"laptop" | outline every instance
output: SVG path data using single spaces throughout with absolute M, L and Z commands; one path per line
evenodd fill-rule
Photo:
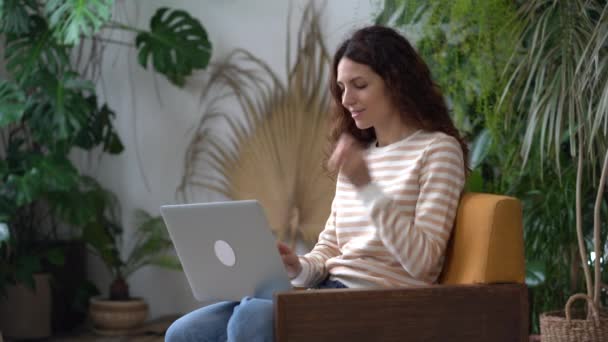
M 239 301 L 246 296 L 252 296 L 258 298 L 272 299 L 273 292 L 292 290 L 290 282 L 262 207 L 257 200 L 218 202 L 161 206 L 161 213 L 194 296 L 199 301 Z

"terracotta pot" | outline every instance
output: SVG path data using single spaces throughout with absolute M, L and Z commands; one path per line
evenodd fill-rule
M 148 315 L 148 304 L 142 299 L 138 298 L 122 301 L 103 299 L 99 297 L 90 298 L 89 314 L 95 328 L 95 331 L 101 334 L 116 335 L 128 334 L 132 331 L 142 326 Z
M 51 291 L 49 278 L 49 274 L 38 274 L 34 276 L 35 286 L 34 290 L 22 284 L 7 287 L 7 298 L 0 300 L 0 330 L 5 337 L 13 339 L 32 339 L 45 338 L 51 336 Z

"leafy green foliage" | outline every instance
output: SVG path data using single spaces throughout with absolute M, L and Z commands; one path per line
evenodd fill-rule
M 38 257 L 31 255 L 25 255 L 17 260 L 16 275 L 16 281 L 22 283 L 26 284 L 30 289 L 35 289 L 35 285 L 34 281 L 33 274 L 41 271 L 41 265 L 40 260 Z
M 72 142 L 85 125 L 89 115 L 96 110 L 86 98 L 85 93 L 93 90 L 92 83 L 80 79 L 78 74 L 74 72 L 67 72 L 60 75 L 55 75 L 50 72 L 43 70 L 32 76 L 25 85 L 29 88 L 35 86 L 39 89 L 31 95 L 26 116 L 35 139 L 51 144 L 56 144 L 66 141 Z M 54 115 L 48 115 L 49 110 L 53 111 Z
M 36 7 L 36 0 L 2 0 L 0 3 L 0 30 L 3 32 L 17 34 L 23 34 L 29 32 L 29 13 L 33 11 Z
M 211 54 L 211 44 L 208 39 L 206 32 L 198 20 L 192 17 L 186 11 L 176 10 L 171 11 L 167 8 L 160 8 L 151 19 L 150 24 L 151 32 L 140 32 L 136 38 L 136 45 L 139 50 L 138 55 L 138 61 L 145 69 L 150 59 L 155 70 L 163 74 L 173 83 L 179 86 L 184 86 L 185 77 L 189 76 L 193 70 L 206 68 Z
M 89 150 L 96 146 L 103 145 L 103 151 L 112 154 L 119 154 L 125 149 L 121 142 L 113 127 L 113 120 L 116 115 L 105 103 L 102 107 L 97 110 L 91 111 L 75 140 L 75 145 L 86 150 Z M 94 96 L 89 96 L 86 100 L 92 108 L 97 109 L 97 98 Z
M 602 85 L 608 80 L 606 73 L 594 75 L 580 73 L 580 65 L 605 65 L 608 58 L 605 47 L 603 54 L 591 56 L 586 53 L 595 31 L 604 32 L 607 24 L 598 19 L 599 13 L 608 6 L 604 1 L 574 0 L 554 3 L 536 0 L 525 2 L 521 9 L 524 28 L 518 36 L 520 46 L 525 44 L 525 49 L 513 53 L 517 59 L 505 93 L 510 91 L 516 94 L 517 108 L 526 113 L 528 122 L 522 144 L 525 163 L 533 146 L 537 145 L 541 152 L 541 160 L 545 160 L 544 154 L 551 153 L 556 166 L 560 168 L 560 157 L 564 138 L 569 141 L 568 150 L 570 155 L 577 155 L 577 145 L 582 144 L 588 148 L 591 159 L 598 159 L 592 146 L 597 141 L 589 132 L 594 121 L 602 122 L 608 119 L 608 113 L 595 111 L 594 106 L 598 98 L 597 77 Z M 605 146 L 599 148 L 600 159 L 605 150 Z
M 115 154 L 125 150 L 113 124 L 116 114 L 107 104 L 99 103 L 93 84 L 78 73 L 79 68 L 70 57 L 74 51 L 85 49 L 80 39 L 88 37 L 102 38 L 100 32 L 106 27 L 141 32 L 140 61 L 151 57 L 155 68 L 180 86 L 192 70 L 204 68 L 209 61 L 210 47 L 205 30 L 198 21 L 182 11 L 159 10 L 152 21 L 153 32 L 146 32 L 111 21 L 114 0 L 0 0 L 0 33 L 6 38 L 2 41 L 7 74 L 0 83 L 0 226 L 3 230 L 0 236 L 0 295 L 5 294 L 5 284 L 25 283 L 34 286 L 33 273 L 40 271 L 43 265 L 55 265 L 63 262 L 62 251 L 43 247 L 51 240 L 58 239 L 57 228 L 59 224 L 74 228 L 71 236 L 86 239 L 110 267 L 122 271 L 126 266 L 120 255 L 122 231 L 116 211 L 117 200 L 90 177 L 80 174 L 68 157 L 74 147 L 89 151 L 100 146 L 103 152 Z M 160 254 L 149 255 L 156 248 L 166 247 L 166 241 L 158 245 L 159 236 L 151 239 L 146 238 L 137 255 L 135 268 L 152 263 L 171 265 L 171 261 Z M 97 61 L 100 55 L 89 55 Z
M 165 254 L 172 248 L 172 243 L 161 217 L 153 217 L 141 209 L 136 212 L 136 227 L 130 248 L 123 245 L 123 238 L 124 230 L 118 222 L 118 200 L 114 195 L 98 187 L 97 193 L 108 198 L 104 203 L 110 204 L 110 207 L 101 207 L 94 219 L 85 226 L 83 233 L 83 238 L 98 254 L 112 273 L 115 281 L 126 278 L 139 269 L 147 265 L 153 265 L 170 269 L 181 270 L 181 266 L 178 260 L 174 257 Z M 121 252 L 123 248 L 129 249 L 123 259 Z
M 167 256 L 165 253 L 172 247 L 172 243 L 162 217 L 152 217 L 144 211 L 138 210 L 136 213 L 136 227 L 133 246 L 126 260 L 124 268 L 121 273 L 126 277 L 138 269 L 146 265 L 154 265 L 171 269 L 181 269 L 181 265 L 175 257 Z
M 531 301 L 533 331 L 538 331 L 538 315 L 543 311 L 563 309 L 567 296 L 582 289 L 582 271 L 576 245 L 575 198 L 576 166 L 573 162 L 572 142 L 584 143 L 588 152 L 584 174 L 589 180 L 599 173 L 596 156 L 606 148 L 607 96 L 606 29 L 608 14 L 606 1 L 566 1 L 558 2 L 539 0 L 513 2 L 504 0 L 411 1 L 407 0 L 385 0 L 376 21 L 402 29 L 414 42 L 445 94 L 455 122 L 471 142 L 471 164 L 474 168 L 467 182 L 467 190 L 503 193 L 522 199 L 524 208 L 524 227 L 528 281 L 533 287 Z M 594 182 L 583 182 L 582 193 L 584 235 L 590 237 L 595 187 Z M 604 200 L 603 217 L 608 212 Z M 547 166 L 550 157 L 554 162 Z
M 47 0 L 45 10 L 48 17 L 55 36 L 57 40 L 65 44 L 78 44 L 82 36 L 86 37 L 91 36 L 100 30 L 103 25 L 109 20 L 112 13 L 112 8 L 114 4 L 114 0 Z
M 418 51 L 429 66 L 436 81 L 441 87 L 448 101 L 454 121 L 461 130 L 470 137 L 475 137 L 484 126 L 492 130 L 501 123 L 495 113 L 496 100 L 500 93 L 502 81 L 500 74 L 509 59 L 515 39 L 513 35 L 504 29 L 516 23 L 515 8 L 511 1 L 499 0 L 486 1 L 476 0 L 445 1 L 441 0 L 417 0 L 413 1 L 399 0 L 384 0 L 384 8 L 397 9 L 391 16 L 383 11 L 377 19 L 377 23 L 395 26 L 406 31 L 408 36 L 415 44 Z
M 25 94 L 14 84 L 5 80 L 0 80 L 0 128 L 9 124 L 20 120 L 25 110 Z
M 65 157 L 45 156 L 28 156 L 27 159 L 23 159 L 20 166 L 25 170 L 22 174 L 13 173 L 8 176 L 5 184 L 3 184 L 3 194 L 9 194 L 14 200 L 16 206 L 22 206 L 30 203 L 44 194 L 43 193 L 51 191 L 68 191 L 73 188 L 78 181 L 78 173 L 69 160 Z
M 68 55 L 69 51 L 68 47 L 56 41 L 52 36 L 52 32 L 49 28 L 45 19 L 38 15 L 31 15 L 29 18 L 29 30 L 24 33 L 11 33 L 7 34 L 5 57 L 7 61 L 7 70 L 20 84 L 27 80 L 29 76 L 38 73 L 42 68 L 56 74 L 62 71 L 69 63 Z

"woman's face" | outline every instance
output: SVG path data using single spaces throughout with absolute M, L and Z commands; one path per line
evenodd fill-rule
M 383 79 L 368 66 L 364 64 L 357 63 L 345 57 L 343 57 L 338 64 L 337 69 L 337 83 L 342 91 L 342 104 L 350 113 L 355 122 L 356 126 L 360 129 L 390 125 L 399 114 L 396 108 L 391 101 L 388 90 Z

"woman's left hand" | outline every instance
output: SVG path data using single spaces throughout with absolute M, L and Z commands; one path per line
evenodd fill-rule
M 371 178 L 368 166 L 364 158 L 364 150 L 358 142 L 349 134 L 343 134 L 340 138 L 328 162 L 329 168 L 333 170 L 339 170 L 343 175 L 347 177 L 352 184 L 356 187 L 363 187 L 371 182 Z

